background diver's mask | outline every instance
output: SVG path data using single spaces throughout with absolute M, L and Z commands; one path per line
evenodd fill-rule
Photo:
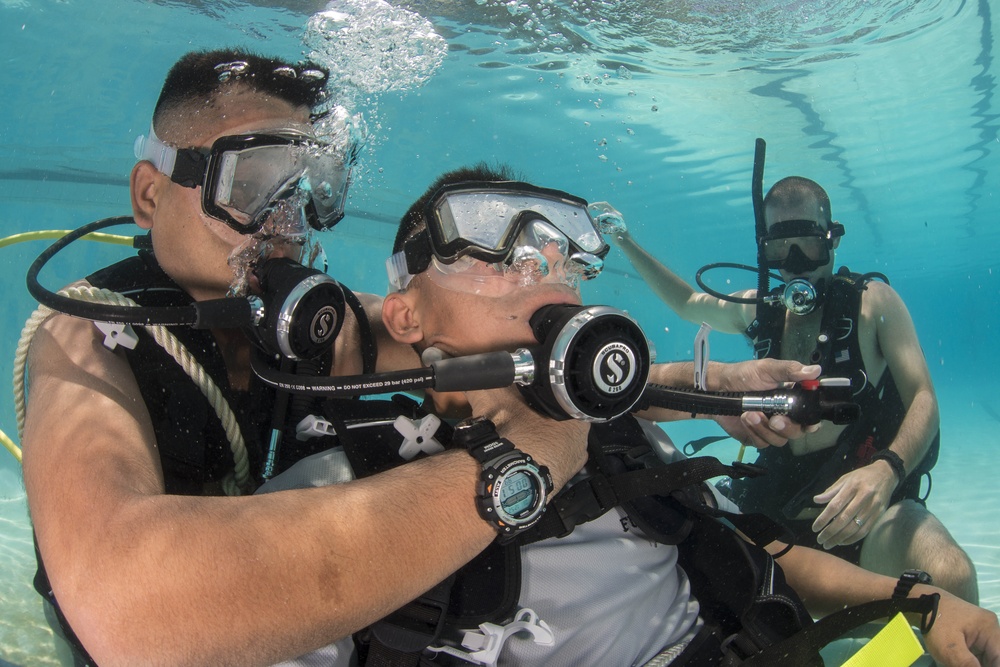
M 831 222 L 826 230 L 813 220 L 788 220 L 775 223 L 759 241 L 768 268 L 784 270 L 792 274 L 804 274 L 815 270 L 829 263 L 834 240 L 844 234 L 844 227 L 838 223 Z
M 603 268 L 603 259 L 609 250 L 584 200 L 561 191 L 542 188 L 519 182 L 463 182 L 442 187 L 432 197 L 423 214 L 428 226 L 405 242 L 404 249 L 386 260 L 390 284 L 394 290 L 404 290 L 414 276 L 428 270 L 430 278 L 444 287 L 471 293 L 500 296 L 512 288 L 545 282 L 561 282 L 575 287 L 579 281 L 596 277 Z
M 324 231 L 343 219 L 346 194 L 350 179 L 350 149 L 320 142 L 310 135 L 294 129 L 283 129 L 221 137 L 208 149 L 192 148 L 180 149 L 167 145 L 158 139 L 151 125 L 149 136 L 139 136 L 134 144 L 137 159 L 150 161 L 157 169 L 181 186 L 195 188 L 202 185 L 202 207 L 205 214 L 219 220 L 242 234 L 252 234 L 260 230 L 268 220 L 270 214 L 281 202 L 297 196 L 306 222 L 315 229 Z

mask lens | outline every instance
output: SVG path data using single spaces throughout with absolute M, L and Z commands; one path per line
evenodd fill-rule
M 272 146 L 251 147 L 240 151 L 227 151 L 219 155 L 220 165 L 210 191 L 213 196 L 213 203 L 242 225 L 248 225 L 256 221 L 258 217 L 279 194 L 284 192 L 297 183 L 301 175 L 301 167 L 297 154 L 301 150 L 293 146 Z
M 770 268 L 781 268 L 788 259 L 794 248 L 798 248 L 798 255 L 818 267 L 829 262 L 829 234 L 813 220 L 789 220 L 776 223 L 769 229 L 769 234 L 760 240 L 764 256 Z
M 445 191 L 432 202 L 430 219 L 435 223 L 432 232 L 435 253 L 445 261 L 463 254 L 472 254 L 487 261 L 500 261 L 507 257 L 514 245 L 514 240 L 528 222 L 542 218 L 558 231 L 577 249 L 594 254 L 606 254 L 608 248 L 590 216 L 585 202 L 571 199 L 554 191 L 525 192 L 487 187 Z
M 515 247 L 506 262 L 489 262 L 466 255 L 448 264 L 433 257 L 428 273 L 432 282 L 447 289 L 485 296 L 499 297 L 507 295 L 519 288 L 542 284 L 561 284 L 576 289 L 581 279 L 585 278 L 585 267 L 577 261 L 568 257 L 569 243 L 565 236 L 551 225 L 541 220 L 534 220 L 526 225 L 518 236 Z
M 293 198 L 301 203 L 314 227 L 328 228 L 342 218 L 348 178 L 342 155 L 332 147 L 311 141 L 304 135 L 290 134 L 250 135 L 220 138 L 213 148 L 210 159 L 208 183 L 203 195 L 203 206 L 206 213 L 223 221 L 243 233 L 255 233 L 266 221 L 269 213 L 279 202 Z
M 828 249 L 826 240 L 819 236 L 804 236 L 763 240 L 764 254 L 769 263 L 776 262 L 785 262 L 793 246 L 797 246 L 802 253 L 809 259 L 815 261 L 827 261 L 829 257 Z

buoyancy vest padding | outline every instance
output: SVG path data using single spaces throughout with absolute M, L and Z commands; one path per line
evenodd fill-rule
M 875 453 L 888 447 L 896 436 L 906 411 L 891 371 L 887 368 L 877 382 L 872 382 L 865 369 L 858 335 L 862 294 L 870 278 L 842 267 L 832 279 L 825 290 L 820 331 L 825 340 L 819 341 L 810 362 L 821 364 L 823 377 L 850 377 L 855 394 L 853 398 L 860 408 L 860 418 L 843 430 L 834 447 L 795 457 L 788 448 L 767 448 L 759 452 L 756 463 L 770 471 L 766 478 L 744 479 L 732 484 L 731 498 L 745 511 L 760 512 L 775 518 L 792 519 L 813 502 L 812 497 L 826 489 L 846 472 L 868 464 Z M 756 322 L 747 330 L 753 338 L 757 358 L 781 358 L 786 312 L 784 308 L 770 305 L 758 305 Z M 893 496 L 891 503 L 906 498 L 919 499 L 921 476 L 929 473 L 937 461 L 940 437 L 938 432 L 924 458 Z
M 219 481 L 232 467 L 232 456 L 222 424 L 196 385 L 171 356 L 141 327 L 135 328 L 141 342 L 133 349 L 125 349 L 125 354 L 135 376 L 154 429 L 168 493 L 202 495 L 207 484 Z M 280 473 L 296 461 L 337 444 L 335 439 L 316 437 L 303 441 L 295 438 L 295 425 L 305 416 L 320 412 L 321 399 L 300 395 L 287 396 L 280 402 L 274 389 L 252 376 L 248 392 L 234 390 L 230 385 L 225 363 L 212 332 L 184 326 L 167 327 L 188 350 L 220 389 L 235 415 L 247 447 L 251 473 L 259 484 L 265 448 L 273 428 L 282 428 L 281 448 L 274 473 Z M 141 250 L 137 255 L 88 276 L 90 284 L 118 292 L 145 306 L 174 306 L 191 304 L 192 298 L 161 269 L 151 252 Z M 355 294 L 345 287 L 344 294 L 356 317 L 361 333 L 363 373 L 375 372 L 377 350 L 368 320 Z M 345 419 L 364 418 L 375 402 L 341 398 L 324 411 Z M 329 374 L 333 361 L 332 349 L 317 359 L 296 361 L 290 371 L 313 376 Z M 276 414 L 276 406 L 284 406 L 284 414 Z
M 234 466 L 224 429 L 208 402 L 191 379 L 171 356 L 153 340 L 143 327 L 135 327 L 139 342 L 133 350 L 125 348 L 124 352 L 135 377 L 151 420 L 163 469 L 167 493 L 201 496 L 206 485 L 220 480 Z M 259 473 L 263 458 L 263 439 L 269 424 L 274 392 L 260 383 L 254 383 L 250 392 L 238 392 L 231 389 L 224 360 L 211 331 L 194 329 L 187 326 L 167 327 L 202 366 L 218 387 L 234 412 L 246 445 L 252 473 Z M 124 260 L 90 275 L 87 279 L 92 285 L 118 292 L 145 306 L 175 306 L 191 304 L 192 298 L 163 272 L 150 251 L 140 251 L 139 255 Z
M 724 639 L 725 649 L 712 649 L 714 657 L 731 656 L 732 665 L 763 647 L 790 636 L 813 621 L 768 554 L 762 548 L 744 541 L 715 517 L 724 517 L 765 544 L 773 540 L 782 529 L 764 517 L 729 514 L 709 507 L 703 502 L 701 482 L 719 475 L 761 474 L 751 466 L 728 467 L 707 456 L 666 465 L 655 455 L 636 419 L 626 416 L 607 423 L 590 426 L 588 476 L 565 489 L 552 499 L 540 524 L 508 544 L 492 543 L 482 554 L 432 590 L 355 637 L 360 663 L 382 667 L 424 664 L 422 649 L 485 621 L 502 624 L 513 617 L 520 593 L 520 546 L 567 534 L 577 525 L 593 520 L 615 507 L 624 508 L 630 520 L 652 540 L 678 546 L 681 561 L 703 610 L 702 617 Z

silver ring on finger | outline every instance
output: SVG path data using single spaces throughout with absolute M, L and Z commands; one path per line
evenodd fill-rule
M 853 520 L 855 524 L 859 527 L 862 527 L 864 522 L 863 521 L 863 520 L 857 517 L 856 516 Z

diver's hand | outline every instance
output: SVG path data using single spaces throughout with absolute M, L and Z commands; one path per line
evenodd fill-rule
M 795 361 L 774 359 L 761 359 L 732 363 L 711 362 L 706 373 L 709 390 L 738 392 L 774 389 L 787 382 L 797 382 L 819 378 L 821 370 L 820 365 L 811 365 L 807 366 Z
M 589 212 L 596 223 L 601 233 L 607 235 L 613 240 L 624 237 L 628 235 L 627 228 L 623 215 L 607 202 L 603 201 L 591 203 L 588 207 Z
M 750 391 L 774 389 L 787 382 L 796 382 L 818 378 L 822 368 L 817 365 L 805 366 L 795 361 L 771 359 L 763 359 L 734 363 L 711 363 L 707 372 L 709 389 L 720 391 Z M 782 446 L 806 432 L 814 432 L 819 429 L 819 424 L 804 427 L 781 415 L 767 416 L 760 412 L 747 412 L 738 417 L 714 417 L 715 421 L 731 436 L 743 444 L 761 448 L 772 446 Z
M 936 587 L 916 585 L 909 595 L 915 597 L 932 591 L 941 594 L 937 617 L 932 629 L 924 637 L 927 649 L 938 664 L 948 667 L 977 667 L 981 665 L 992 667 L 1000 667 L 1000 624 L 995 613 L 973 605 Z
M 813 499 L 817 504 L 826 505 L 812 525 L 813 531 L 818 533 L 817 542 L 826 549 L 841 545 L 852 544 L 866 537 L 886 510 L 897 483 L 897 478 L 890 466 L 871 464 L 844 474 L 832 485 Z
M 801 436 L 803 427 L 793 422 L 785 416 L 775 415 L 769 418 L 761 412 L 748 412 L 738 416 L 716 416 L 712 417 L 727 434 L 742 444 L 760 449 L 772 446 L 784 446 L 791 439 Z
M 582 468 L 588 459 L 587 444 L 590 426 L 588 422 L 572 419 L 558 421 L 537 412 L 528 406 L 515 387 L 473 391 L 465 393 L 474 415 L 486 417 L 494 422 L 500 435 L 510 440 L 519 449 L 531 455 L 538 463 L 549 467 L 556 492 Z

